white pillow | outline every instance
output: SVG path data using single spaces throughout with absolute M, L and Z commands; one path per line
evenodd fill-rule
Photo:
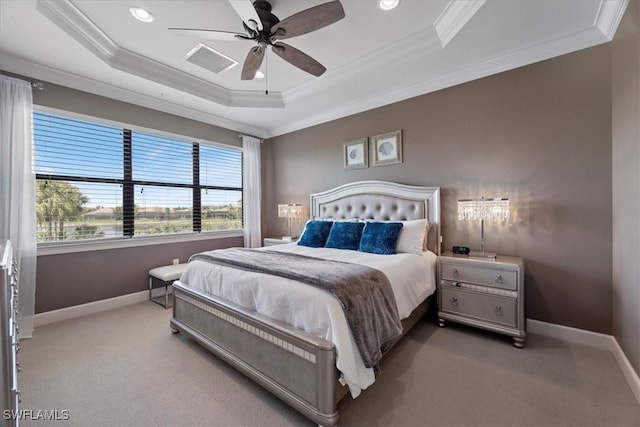
M 421 220 L 404 221 L 400 221 L 403 225 L 397 242 L 396 249 L 396 253 L 409 253 L 421 255 L 425 248 L 425 240 L 429 227 L 429 223 L 427 219 L 419 219 Z

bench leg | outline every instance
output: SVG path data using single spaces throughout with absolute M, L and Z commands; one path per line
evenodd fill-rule
M 168 282 L 165 282 L 165 293 L 164 298 L 165 296 L 165 301 L 164 305 L 165 309 L 169 307 L 168 302 Z

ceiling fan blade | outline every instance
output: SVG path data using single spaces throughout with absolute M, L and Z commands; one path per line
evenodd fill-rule
M 199 29 L 175 28 L 167 29 L 175 35 L 183 36 L 201 39 L 216 40 L 229 41 L 233 41 L 238 40 L 238 35 L 242 38 L 246 38 L 246 34 L 231 32 L 213 30 Z
M 241 77 L 242 80 L 252 80 L 255 76 L 262 63 L 266 50 L 266 49 L 260 46 L 254 46 L 249 52 L 244 62 Z
M 297 67 L 313 75 L 318 76 L 322 75 L 327 70 L 324 66 L 310 56 L 287 44 L 283 43 L 274 43 L 272 47 L 273 52 L 288 62 Z
M 249 28 L 259 30 L 263 29 L 262 23 L 255 8 L 254 7 L 251 0 L 229 0 L 230 3 L 242 20 Z
M 302 11 L 284 19 L 272 27 L 271 32 L 275 39 L 285 39 L 295 37 L 322 28 L 338 21 L 345 17 L 345 13 L 340 1 L 336 0 L 313 7 Z

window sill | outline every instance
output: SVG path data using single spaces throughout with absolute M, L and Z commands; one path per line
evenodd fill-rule
M 37 256 L 43 256 L 70 253 L 95 251 L 113 249 L 166 244 L 203 240 L 208 240 L 235 237 L 243 237 L 243 229 L 229 230 L 208 232 L 153 236 L 143 236 L 131 238 L 122 238 L 98 240 L 89 242 L 67 243 L 39 244 L 37 250 Z

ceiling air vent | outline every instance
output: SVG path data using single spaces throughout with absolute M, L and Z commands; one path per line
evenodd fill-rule
M 192 63 L 212 72 L 217 73 L 231 68 L 238 64 L 238 62 L 231 58 L 221 53 L 210 47 L 200 43 L 187 54 L 185 58 L 188 62 Z

